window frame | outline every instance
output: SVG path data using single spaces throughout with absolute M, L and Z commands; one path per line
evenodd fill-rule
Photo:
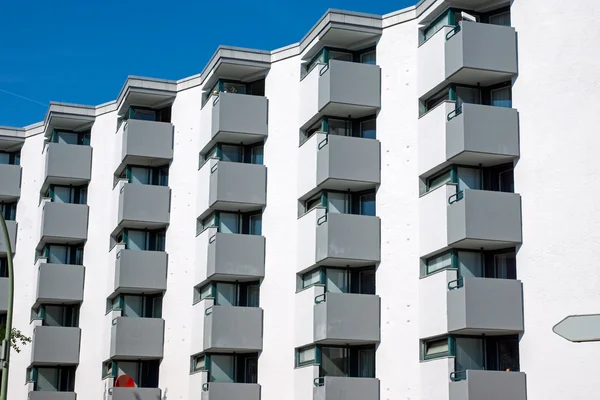
M 59 132 L 60 133 L 72 134 L 77 135 L 77 144 L 74 145 L 91 146 L 91 130 L 81 131 L 83 132 L 77 132 L 69 130 L 63 129 L 53 129 L 51 134 L 50 141 L 52 143 L 58 143 L 59 136 Z
M 213 305 L 218 306 L 217 299 L 217 284 L 231 284 L 235 285 L 236 297 L 234 307 L 260 307 L 260 287 L 261 283 L 260 280 L 254 280 L 246 282 L 214 280 L 216 281 L 211 281 L 203 285 L 194 287 L 194 296 L 193 303 L 194 305 L 205 299 L 214 299 Z M 248 305 L 248 288 L 252 287 L 257 286 L 259 290 L 257 295 L 259 296 L 257 305 Z M 208 288 L 211 290 L 203 296 L 203 291 Z M 242 298 L 245 293 L 246 298 Z
M 0 150 L 0 154 L 7 154 L 8 156 L 8 163 L 4 164 L 0 162 L 0 165 L 15 165 L 19 166 L 20 162 L 21 150 L 13 151 L 14 152 L 4 151 Z
M 442 358 L 455 357 L 456 354 L 455 341 L 453 336 L 447 335 L 449 336 L 445 336 L 424 340 L 421 341 L 421 361 L 427 361 Z M 427 355 L 428 344 L 445 341 L 443 340 L 447 340 L 448 349 L 446 352 L 434 354 L 435 355 Z

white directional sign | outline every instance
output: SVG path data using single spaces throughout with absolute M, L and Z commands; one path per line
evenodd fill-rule
M 587 342 L 600 341 L 600 314 L 593 314 L 591 315 L 575 315 L 567 317 L 553 327 L 554 333 L 572 342 Z

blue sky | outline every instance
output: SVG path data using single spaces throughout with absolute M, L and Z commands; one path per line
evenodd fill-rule
M 177 79 L 200 73 L 219 44 L 271 50 L 299 41 L 325 12 L 329 7 L 378 14 L 385 14 L 414 4 L 416 0 L 381 0 L 375 1 L 353 0 L 266 0 L 255 2 L 237 0 L 225 1 L 198 0 L 180 1 L 102 0 L 92 1 L 70 0 L 5 1 L 0 15 L 0 126 L 25 126 L 43 119 L 49 100 L 94 105 L 115 99 L 128 74 L 169 79 Z

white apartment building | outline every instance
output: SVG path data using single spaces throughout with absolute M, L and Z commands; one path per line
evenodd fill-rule
M 600 209 L 595 188 L 600 98 L 600 3 L 589 0 L 425 0 L 414 6 L 384 16 L 329 10 L 299 43 L 271 51 L 220 47 L 199 75 L 175 81 L 130 76 L 115 100 L 95 107 L 51 102 L 45 120 L 24 128 L 0 128 L 0 210 L 8 221 L 15 257 L 14 325 L 34 340 L 11 356 L 8 395 L 11 400 L 549 400 L 595 398 L 600 382 L 600 343 L 573 344 L 554 334 L 551 327 L 568 315 L 600 312 L 600 273 L 594 256 L 599 250 Z M 6 245 L 0 240 L 0 310 L 7 310 Z

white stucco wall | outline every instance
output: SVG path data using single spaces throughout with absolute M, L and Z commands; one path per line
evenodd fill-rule
M 293 399 L 294 365 L 294 318 L 293 314 L 296 282 L 294 261 L 297 257 L 298 251 L 296 244 L 297 199 L 296 195 L 298 170 L 298 125 L 293 122 L 298 120 L 299 98 L 298 94 L 299 68 L 299 58 L 293 57 L 273 64 L 267 76 L 265 94 L 269 101 L 269 114 L 268 136 L 264 148 L 264 161 L 267 168 L 267 205 L 264 211 L 262 232 L 266 239 L 265 277 L 261 285 L 260 304 L 264 310 L 263 331 L 263 350 L 259 359 L 258 382 L 261 386 L 261 400 Z M 290 82 L 282 86 L 281 82 Z
M 164 356 L 160 366 L 160 378 L 159 385 L 164 396 L 171 400 L 187 400 L 189 395 L 189 386 L 183 383 L 189 375 L 190 361 L 190 338 L 192 334 L 192 312 L 194 280 L 197 261 L 195 257 L 196 237 L 196 207 L 195 198 L 197 189 L 193 177 L 197 169 L 199 132 L 200 128 L 199 110 L 201 105 L 201 89 L 197 87 L 178 93 L 172 108 L 172 122 L 175 128 L 174 135 L 174 156 L 169 171 L 169 185 L 171 192 L 170 224 L 167 233 L 165 249 L 168 255 L 167 290 L 163 299 L 163 317 L 165 321 Z
M 599 191 L 596 184 L 598 173 L 597 161 L 600 138 L 596 133 L 600 124 L 600 44 L 598 40 L 600 28 L 596 22 L 600 16 L 600 4 L 596 1 L 577 1 L 566 4 L 558 0 L 515 0 L 512 7 L 512 21 L 518 35 L 519 73 L 513 88 L 513 107 L 519 110 L 521 157 L 515 169 L 515 191 L 522 194 L 523 242 L 517 257 L 517 275 L 523 281 L 525 333 L 520 343 L 521 368 L 527 375 L 528 399 L 585 399 L 597 392 L 600 382 L 597 358 L 600 353 L 600 343 L 573 344 L 552 333 L 552 327 L 568 315 L 600 312 L 600 277 L 597 259 L 600 254 L 600 214 Z
M 391 27 L 385 30 L 377 48 L 377 62 L 381 67 L 381 108 L 377 120 L 377 137 L 381 143 L 381 184 L 377 192 L 377 214 L 381 219 L 381 260 L 376 272 L 376 292 L 381 298 L 381 342 L 377 348 L 376 367 L 376 377 L 380 379 L 380 400 L 419 399 L 418 371 L 419 351 L 417 338 L 418 332 L 418 283 L 419 269 L 418 250 L 419 234 L 418 230 L 417 129 L 418 103 L 416 98 L 417 60 L 417 24 L 413 21 Z

